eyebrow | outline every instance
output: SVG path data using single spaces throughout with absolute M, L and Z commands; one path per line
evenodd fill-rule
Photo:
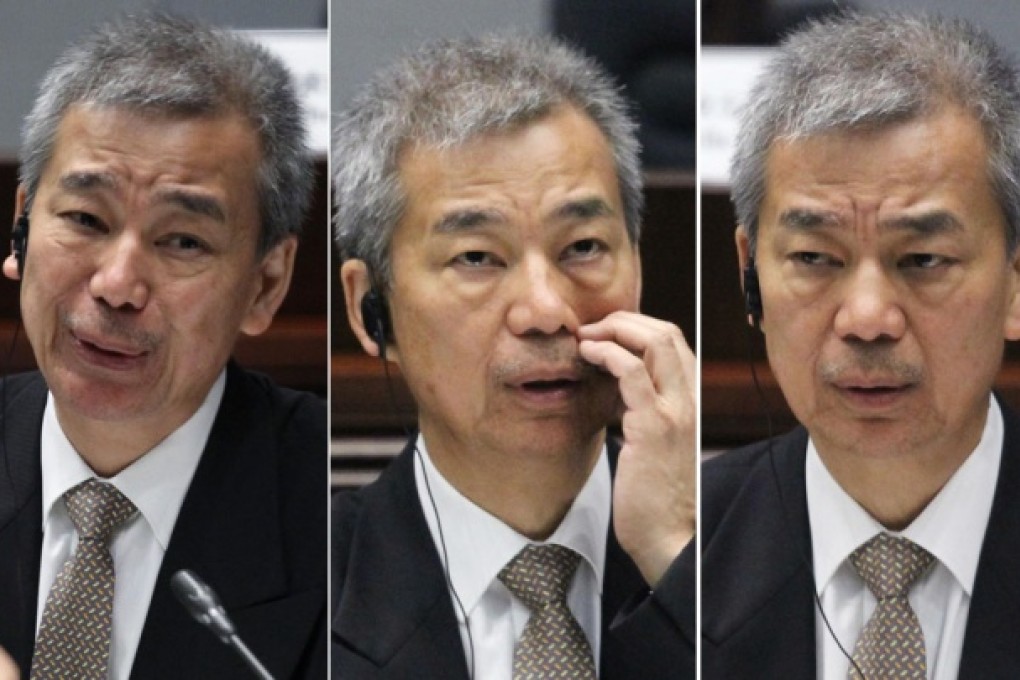
M 62 175 L 59 179 L 58 184 L 61 189 L 72 192 L 84 192 L 100 188 L 105 189 L 112 189 L 116 188 L 117 184 L 116 178 L 110 173 L 94 171 L 73 171 Z
M 505 224 L 507 221 L 504 215 L 497 210 L 477 209 L 467 209 L 450 212 L 440 218 L 433 226 L 433 230 L 437 233 L 453 233 L 472 230 L 495 224 Z M 601 198 L 595 197 L 573 201 L 569 201 L 558 207 L 552 212 L 552 217 L 557 220 L 586 220 L 615 214 L 612 208 Z
M 923 236 L 928 236 L 950 232 L 963 230 L 963 225 L 953 214 L 945 211 L 935 211 L 914 216 L 901 216 L 882 221 L 879 227 L 901 231 L 910 231 Z
M 780 225 L 796 231 L 808 231 L 824 227 L 836 226 L 840 224 L 840 217 L 834 212 L 820 212 L 798 208 L 794 208 L 781 213 L 778 220 Z
M 467 209 L 453 211 L 442 216 L 433 226 L 433 231 L 437 233 L 453 233 L 473 230 L 490 224 L 505 223 L 505 218 L 499 211 L 480 209 Z
M 563 220 L 589 220 L 599 217 L 610 216 L 614 214 L 613 210 L 603 199 L 596 197 L 592 198 L 570 201 L 562 205 L 553 212 L 553 217 Z
M 218 200 L 209 196 L 180 189 L 167 189 L 159 191 L 157 197 L 160 202 L 172 204 L 188 212 L 209 218 L 221 223 L 226 223 L 225 211 Z
M 878 227 L 883 230 L 914 232 L 918 235 L 927 236 L 962 230 L 964 226 L 955 215 L 946 211 L 939 210 L 917 215 L 903 215 L 882 220 Z M 835 212 L 817 211 L 795 208 L 782 213 L 779 217 L 779 224 L 795 231 L 809 231 L 821 228 L 838 226 L 843 222 Z

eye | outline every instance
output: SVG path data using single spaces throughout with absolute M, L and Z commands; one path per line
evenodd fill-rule
M 459 265 L 471 268 L 492 267 L 499 266 L 502 264 L 494 254 L 486 251 L 466 251 L 453 258 L 453 263 Z
M 159 245 L 177 251 L 190 254 L 197 254 L 209 252 L 211 248 L 202 240 L 189 234 L 173 234 L 165 237 L 159 241 Z
M 593 238 L 581 239 L 572 243 L 566 248 L 561 256 L 561 260 L 589 260 L 604 252 L 606 248 L 605 244 L 598 240 Z
M 89 213 L 81 211 L 68 211 L 60 214 L 60 217 L 76 226 L 89 230 L 105 230 L 105 226 L 99 218 Z
M 928 253 L 911 253 L 901 259 L 899 263 L 899 267 L 906 268 L 931 269 L 952 264 L 952 259 L 944 256 Z
M 811 251 L 798 251 L 790 254 L 788 258 L 797 264 L 815 267 L 829 266 L 834 267 L 841 267 L 842 263 L 836 258 L 830 255 L 824 253 Z

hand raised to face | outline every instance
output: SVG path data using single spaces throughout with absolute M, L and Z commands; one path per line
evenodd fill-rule
M 653 587 L 694 534 L 696 513 L 696 361 L 679 328 L 670 323 L 639 314 L 623 311 L 611 313 L 601 321 L 578 328 L 579 350 L 584 359 L 604 369 L 617 378 L 624 411 L 621 421 L 624 441 L 620 454 L 613 491 L 614 527 L 620 544 L 636 563 L 648 583 Z

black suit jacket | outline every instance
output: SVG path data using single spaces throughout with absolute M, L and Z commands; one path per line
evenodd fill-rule
M 250 671 L 214 635 L 189 617 L 169 588 L 169 578 L 180 568 L 192 569 L 216 590 L 243 639 L 276 678 L 324 678 L 326 674 L 326 466 L 326 417 L 324 404 L 313 396 L 275 387 L 265 378 L 229 365 L 225 393 L 205 449 L 183 503 L 160 568 L 130 677 L 135 679 L 250 678 Z M 38 372 L 7 378 L 0 393 L 3 410 L 0 474 L 0 644 L 12 654 L 27 678 L 34 640 L 42 531 L 40 433 L 47 388 Z
M 355 493 L 342 493 L 334 498 L 332 531 L 332 677 L 342 680 L 423 679 L 468 680 L 469 672 L 441 562 L 422 512 L 413 477 L 413 447 L 411 443 L 375 483 Z M 602 609 L 601 678 L 605 680 L 633 680 L 684 679 L 694 677 L 695 560 L 693 547 L 688 547 L 670 568 L 652 595 L 637 568 L 609 531 Z
M 772 441 L 775 475 L 765 442 L 726 453 L 702 466 L 702 666 L 705 680 L 756 678 L 813 679 L 816 674 L 814 587 L 810 566 L 812 558 L 804 470 L 808 434 L 802 427 Z M 1020 425 L 1018 418 L 1003 406 L 1005 429 L 1003 455 L 990 518 L 981 552 L 967 624 L 959 677 L 987 680 L 1020 678 L 1020 651 L 1016 629 L 1020 614 Z

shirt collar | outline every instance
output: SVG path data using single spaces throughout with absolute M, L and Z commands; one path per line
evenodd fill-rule
M 976 448 L 922 512 L 903 532 L 890 532 L 908 538 L 933 554 L 953 575 L 968 595 L 972 592 L 982 543 L 990 514 L 1001 459 L 1004 435 L 1001 410 L 995 398 L 991 398 L 982 436 Z M 887 530 L 850 497 L 831 475 L 821 460 L 813 442 L 809 441 L 806 462 L 806 488 L 812 540 L 816 587 L 819 594 L 823 592 L 840 566 L 856 548 L 877 534 Z
M 138 508 L 163 550 L 167 547 L 176 518 L 209 435 L 224 392 L 226 377 L 225 369 L 217 378 L 199 409 L 185 423 L 137 460 L 108 481 L 112 484 Z M 68 490 L 96 475 L 75 450 L 60 426 L 51 393 L 44 412 L 41 436 L 41 454 L 44 531 L 48 528 L 56 503 Z
M 418 454 L 415 469 L 416 485 L 424 513 L 441 558 L 447 560 L 450 582 L 468 616 L 502 569 L 520 550 L 533 541 L 522 535 L 466 498 L 446 480 L 432 462 L 423 439 L 420 435 L 416 443 Z M 601 594 L 611 507 L 611 480 L 606 449 L 604 445 L 595 467 L 559 526 L 544 543 L 561 545 L 576 551 L 593 571 Z M 442 519 L 441 530 L 436 521 L 436 510 Z

